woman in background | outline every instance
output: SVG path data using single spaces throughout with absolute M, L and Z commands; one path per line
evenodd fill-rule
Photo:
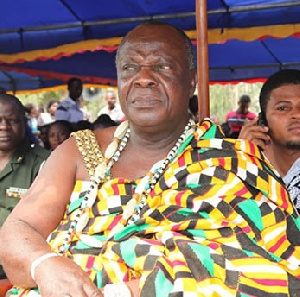
M 67 121 L 60 120 L 54 122 L 50 124 L 48 132 L 48 140 L 50 147 L 52 151 L 56 149 L 58 145 L 59 145 L 69 138 L 70 135 L 73 130 L 71 123 Z
M 47 112 L 45 113 L 41 113 L 38 118 L 38 125 L 39 127 L 42 126 L 49 124 L 55 121 L 55 114 L 59 101 L 55 100 L 50 100 L 47 104 Z

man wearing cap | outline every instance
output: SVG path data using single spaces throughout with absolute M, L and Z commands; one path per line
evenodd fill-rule
M 230 128 L 230 132 L 227 136 L 231 138 L 237 138 L 242 127 L 246 121 L 250 120 L 254 120 L 256 116 L 254 113 L 248 111 L 251 101 L 250 97 L 247 95 L 242 95 L 239 100 L 238 103 L 238 109 L 235 111 L 230 112 L 226 114 L 225 120 L 228 124 Z

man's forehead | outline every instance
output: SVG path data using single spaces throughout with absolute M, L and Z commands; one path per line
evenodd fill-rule
M 0 98 L 0 104 L 10 106 L 16 108 L 14 107 L 18 107 L 17 101 L 16 103 L 15 101 L 5 98 Z
M 171 44 L 175 42 L 176 40 L 180 40 L 180 43 L 184 42 L 183 38 L 178 31 L 171 27 L 167 25 L 140 25 L 134 29 L 125 37 L 124 44 L 131 42 L 151 43 L 151 42 L 155 43 L 155 41 L 165 41 L 166 44 L 170 43 Z
M 174 29 L 168 26 L 161 26 L 150 25 L 146 26 L 141 26 L 136 29 L 132 31 L 126 36 L 124 41 L 119 49 L 120 53 L 126 50 L 126 56 L 133 52 L 134 55 L 139 52 L 141 54 L 146 53 L 156 55 L 162 54 L 162 50 L 169 53 L 169 54 L 173 53 L 180 52 L 185 49 L 185 45 L 183 37 Z
M 11 101 L 1 101 L 0 99 L 0 105 L 1 103 L 2 107 L 0 110 L 2 114 L 13 115 L 17 115 L 21 114 L 20 108 L 19 107 L 15 102 Z
M 296 94 L 300 96 L 300 91 L 299 93 L 300 88 L 300 84 L 283 84 L 271 90 L 270 94 L 277 94 L 279 93 L 288 95 L 291 94 Z
M 134 42 L 129 42 L 125 44 L 124 45 L 121 51 L 126 51 L 126 56 L 145 55 L 143 54 L 149 55 L 153 54 L 154 56 L 157 55 L 161 55 L 164 48 L 167 53 L 171 54 L 171 52 L 176 52 L 174 51 L 182 50 L 175 46 L 164 42 L 153 41 L 149 40 L 138 40 Z

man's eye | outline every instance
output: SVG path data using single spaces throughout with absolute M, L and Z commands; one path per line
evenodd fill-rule
M 280 111 L 284 111 L 288 110 L 288 107 L 284 106 L 280 106 L 276 109 Z
M 131 64 L 127 64 L 123 66 L 123 70 L 126 70 L 131 71 L 136 69 L 137 68 L 136 65 Z
M 18 119 L 12 119 L 8 118 L 8 119 L 0 119 L 0 122 L 2 122 L 2 120 L 4 120 L 7 124 L 12 125 L 19 123 L 21 121 Z
M 162 64 L 158 64 L 158 68 L 162 70 L 168 70 L 172 69 L 171 65 L 166 63 L 160 63 Z

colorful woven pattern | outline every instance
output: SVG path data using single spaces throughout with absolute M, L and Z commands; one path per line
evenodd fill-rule
M 200 140 L 193 138 L 189 145 L 167 169 L 162 177 L 147 197 L 147 204 L 141 215 L 141 219 L 126 227 L 117 234 L 101 248 L 90 247 L 87 240 L 80 240 L 81 233 L 90 235 L 91 240 L 104 241 L 109 232 L 121 217 L 122 209 L 130 199 L 137 182 L 121 179 L 115 179 L 100 185 L 96 202 L 89 211 L 89 222 L 82 232 L 73 232 L 69 255 L 89 274 L 91 279 L 101 288 L 108 283 L 115 283 L 140 277 L 140 296 L 223 296 L 262 296 L 299 296 L 300 280 L 300 242 L 299 219 L 279 178 L 273 171 L 256 146 L 246 141 L 231 139 L 224 140 L 218 128 L 205 121 L 200 128 L 206 133 Z M 78 181 L 75 188 L 78 195 L 74 193 L 66 215 L 56 231 L 51 236 L 50 244 L 55 252 L 59 248 L 80 201 L 83 197 L 87 182 Z

